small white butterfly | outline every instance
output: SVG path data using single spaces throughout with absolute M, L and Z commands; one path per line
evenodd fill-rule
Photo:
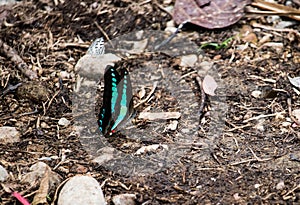
M 87 54 L 94 55 L 103 55 L 105 53 L 105 49 L 104 40 L 101 36 L 101 38 L 97 38 L 90 46 L 87 52 Z

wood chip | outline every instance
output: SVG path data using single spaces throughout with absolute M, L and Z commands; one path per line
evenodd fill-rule
M 147 112 L 144 112 L 140 113 L 140 114 L 138 118 L 140 119 L 151 120 L 151 121 L 156 120 L 160 120 L 175 119 L 179 119 L 181 115 L 181 113 L 177 112 L 163 112 L 155 113 Z

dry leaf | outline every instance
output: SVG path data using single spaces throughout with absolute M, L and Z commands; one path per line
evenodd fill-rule
M 241 18 L 243 17 L 244 13 L 244 7 L 252 1 L 248 0 L 176 0 L 174 8 L 174 13 L 173 18 L 177 24 L 181 24 L 185 22 L 189 22 L 196 25 L 211 29 L 218 28 L 223 28 L 231 25 L 237 22 Z
M 216 94 L 214 93 L 217 87 L 218 87 L 217 83 L 212 76 L 208 75 L 206 75 L 203 80 L 202 86 L 205 93 L 211 96 L 215 96 Z
M 40 186 L 34 197 L 32 204 L 32 205 L 45 204 L 47 203 L 47 197 L 49 190 L 49 172 L 51 172 L 51 170 L 50 169 L 46 169 L 42 179 L 41 180 Z

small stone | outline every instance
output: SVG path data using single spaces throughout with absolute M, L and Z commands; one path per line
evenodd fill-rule
M 49 129 L 50 127 L 47 123 L 43 122 L 41 122 L 41 127 L 44 128 Z
M 40 180 L 44 177 L 45 173 L 47 172 L 49 178 L 50 186 L 50 187 L 54 187 L 54 184 L 58 184 L 60 181 L 60 176 L 56 173 L 52 171 L 51 170 L 51 169 L 46 163 L 42 162 L 37 162 L 30 167 L 30 172 L 29 172 L 22 176 L 21 182 L 24 183 L 33 184 Z
M 69 79 L 70 77 L 70 73 L 69 73 L 66 71 L 61 71 L 60 73 L 60 77 L 63 79 Z
M 300 109 L 297 109 L 292 111 L 292 115 L 300 122 Z
M 262 92 L 258 90 L 253 91 L 251 94 L 254 98 L 259 98 L 260 97 Z
M 0 127 L 0 144 L 5 144 L 19 142 L 20 140 L 20 134 L 16 129 L 15 127 L 3 126 L 4 127 Z
M 114 205 L 135 205 L 136 195 L 134 194 L 119 194 L 121 195 L 117 195 L 112 198 L 112 203 L 113 201 Z
M 198 74 L 199 76 L 203 76 L 207 74 L 207 73 L 213 66 L 213 62 L 209 61 L 202 61 L 199 65 L 200 69 L 198 70 Z
M 282 122 L 282 126 L 285 127 L 290 127 L 292 123 L 290 122 Z
M 91 205 L 106 205 L 105 199 L 101 188 L 97 180 L 92 177 L 88 176 L 74 176 L 63 186 L 59 194 L 57 204 L 60 205 L 86 204 Z
M 193 67 L 196 63 L 198 60 L 198 59 L 197 55 L 192 54 L 190 55 L 186 55 L 181 57 L 181 59 L 180 66 L 187 67 Z
M 8 173 L 4 167 L 0 165 L 0 182 L 4 182 L 8 177 L 9 176 Z
M 66 126 L 70 125 L 70 121 L 67 119 L 63 117 L 64 118 L 60 118 L 58 122 L 58 125 L 62 126 Z
M 176 120 L 172 120 L 168 126 L 167 129 L 172 130 L 173 131 L 177 129 L 178 125 L 178 121 Z
M 22 99 L 27 99 L 35 103 L 37 103 L 41 104 L 47 100 L 50 95 L 50 94 L 47 88 L 40 83 L 39 82 L 31 81 L 30 82 L 22 84 L 19 88 L 18 86 L 17 93 L 18 97 Z
M 103 75 L 104 75 L 105 69 L 107 66 L 108 65 L 114 65 L 114 63 L 120 60 L 121 60 L 121 58 L 114 54 L 113 54 L 110 53 L 99 56 L 93 56 L 88 54 L 83 56 L 84 57 L 80 58 L 75 67 L 75 71 L 79 71 L 79 74 L 82 76 L 88 76 L 89 78 L 93 78 L 94 76 Z
M 255 184 L 254 187 L 255 188 L 257 189 L 258 188 L 262 185 L 259 184 Z
M 241 199 L 241 196 L 240 198 L 239 193 L 235 193 L 233 196 L 236 201 L 237 199 L 237 201 Z
M 280 181 L 276 186 L 277 191 L 278 190 L 282 190 L 285 186 L 284 181 Z

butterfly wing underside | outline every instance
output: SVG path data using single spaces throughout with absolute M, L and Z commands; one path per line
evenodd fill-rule
M 126 69 L 122 69 L 118 72 L 116 68 L 112 66 L 107 66 L 104 76 L 104 80 L 105 86 L 104 84 L 103 104 L 100 111 L 99 118 L 98 122 L 100 131 L 105 135 L 114 133 L 120 129 L 132 115 L 133 111 L 132 88 L 129 74 Z
M 113 120 L 114 122 L 111 128 L 112 131 L 116 131 L 124 125 L 132 115 L 133 113 L 133 102 L 132 87 L 129 72 L 125 69 L 121 69 L 120 72 L 121 79 L 117 87 L 119 93 L 117 103 L 118 101 L 118 107 L 113 114 Z
M 112 109 L 115 109 L 112 105 L 113 95 L 116 95 L 117 90 L 117 86 L 120 80 L 120 77 L 118 73 L 115 68 L 109 65 L 106 69 L 105 71 L 104 78 L 104 84 L 103 103 L 101 109 L 100 108 L 99 118 L 98 122 L 100 131 L 105 135 L 109 130 L 109 129 L 111 122 L 111 117 Z

